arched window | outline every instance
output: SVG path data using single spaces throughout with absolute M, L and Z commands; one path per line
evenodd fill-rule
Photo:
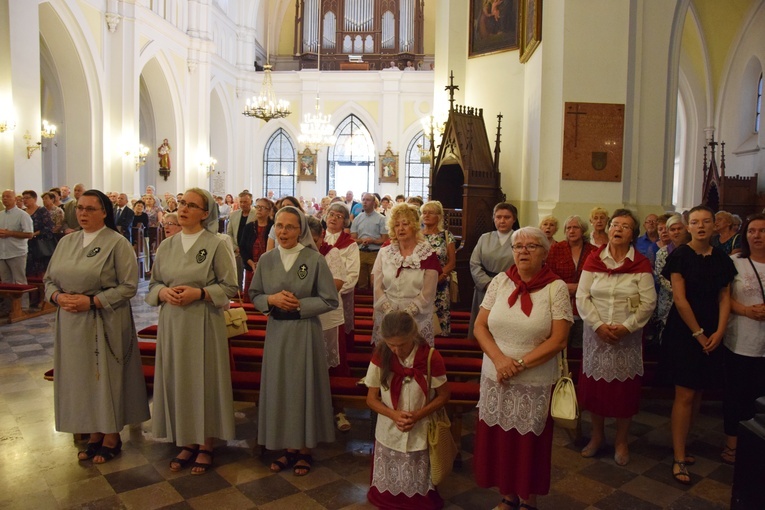
M 406 196 L 420 196 L 426 201 L 429 193 L 428 187 L 430 176 L 430 141 L 421 130 L 410 142 L 406 152 L 406 181 L 405 192 Z
M 760 74 L 757 87 L 757 94 L 755 116 L 755 122 L 754 129 L 755 133 L 759 133 L 760 126 L 761 110 L 762 103 L 763 81 L 763 75 L 761 72 Z
M 375 146 L 367 129 L 358 117 L 352 114 L 344 119 L 338 126 L 335 132 L 337 139 L 336 144 L 328 149 L 328 189 L 336 189 L 339 185 L 338 194 L 342 195 L 345 191 L 350 190 L 358 197 L 363 191 L 372 191 L 373 187 L 372 177 L 375 169 Z
M 295 196 L 296 153 L 294 145 L 288 134 L 283 128 L 279 128 L 267 141 L 264 152 L 264 194 L 272 190 L 277 198 L 288 195 Z

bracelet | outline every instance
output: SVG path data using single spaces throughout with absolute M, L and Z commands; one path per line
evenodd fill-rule
M 521 358 L 520 358 L 516 360 L 519 365 L 523 368 L 526 368 L 524 360 Z
M 705 333 L 703 328 L 700 328 L 700 329 L 692 334 L 692 337 L 697 338 Z
M 61 293 L 61 292 L 58 292 L 58 291 L 53 294 L 52 295 L 50 301 L 54 304 L 58 306 L 58 298 Z
M 97 308 L 94 300 L 94 296 L 89 296 L 90 306 L 90 310 L 95 311 Z

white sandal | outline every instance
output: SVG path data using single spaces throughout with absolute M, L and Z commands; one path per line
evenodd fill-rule
M 348 420 L 346 416 L 342 411 L 335 416 L 337 429 L 342 432 L 348 432 L 351 428 L 351 424 Z

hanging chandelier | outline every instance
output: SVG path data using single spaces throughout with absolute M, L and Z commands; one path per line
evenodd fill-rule
M 337 138 L 334 134 L 334 128 L 331 124 L 331 115 L 326 115 L 322 114 L 320 108 L 319 91 L 320 77 L 317 83 L 317 92 L 314 114 L 304 114 L 304 122 L 301 123 L 301 133 L 298 138 L 298 142 L 316 151 L 323 147 L 333 146 L 336 142 Z M 318 23 L 319 31 L 318 35 L 317 56 L 317 71 L 321 72 L 321 48 L 322 36 L 321 32 L 322 26 Z M 321 0 L 317 4 L 317 20 L 320 19 L 321 5 Z
M 286 117 L 291 114 L 290 106 L 288 101 L 281 99 L 277 100 L 273 88 L 271 76 L 271 72 L 272 66 L 267 63 L 264 67 L 264 79 L 259 96 L 253 96 L 252 99 L 247 99 L 245 109 L 242 114 L 249 117 L 255 117 L 267 122 L 273 119 L 277 119 Z
M 304 120 L 301 124 L 301 133 L 298 138 L 299 143 L 309 147 L 316 151 L 320 148 L 330 146 L 336 143 L 337 138 L 334 134 L 334 128 L 331 123 L 331 116 L 322 114 L 320 110 L 318 93 L 316 97 L 315 113 L 311 114 L 305 114 Z

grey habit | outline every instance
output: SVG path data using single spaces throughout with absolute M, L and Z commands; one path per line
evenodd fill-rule
M 152 306 L 160 306 L 154 384 L 153 435 L 175 441 L 179 445 L 196 443 L 202 444 L 208 436 L 229 440 L 234 438 L 234 416 L 227 336 L 223 308 L 238 291 L 235 269 L 224 242 L 215 235 L 205 230 L 188 251 L 184 253 L 181 232 L 160 243 L 152 270 L 150 289 L 145 301 Z M 183 308 L 159 301 L 159 291 L 165 287 L 174 287 L 179 285 L 203 288 L 212 301 L 194 301 Z
M 134 251 L 128 241 L 114 230 L 104 227 L 87 247 L 83 248 L 84 231 L 73 232 L 60 240 L 52 257 L 44 281 L 47 301 L 56 292 L 80 294 L 97 297 L 103 308 L 96 313 L 92 311 L 71 313 L 59 308 L 56 313 L 54 349 L 54 401 L 56 429 L 62 432 L 77 433 L 90 432 L 117 433 L 127 424 L 135 424 L 150 419 L 147 396 L 130 304 L 130 300 L 137 292 L 138 270 Z
M 313 448 L 320 442 L 334 442 L 334 421 L 325 345 L 319 315 L 337 308 L 339 301 L 333 277 L 323 256 L 316 251 L 308 237 L 307 247 L 300 252 L 289 271 L 285 271 L 278 248 L 261 256 L 252 280 L 249 292 L 252 303 L 263 313 L 269 313 L 261 375 L 258 424 L 258 442 L 273 450 L 288 448 Z M 300 307 L 294 318 L 279 320 L 267 304 L 267 296 L 287 289 L 300 300 Z M 307 233 L 305 218 L 301 215 L 301 233 Z
M 483 234 L 480 238 L 471 255 L 470 262 L 470 270 L 475 285 L 471 310 L 471 314 L 468 338 L 473 338 L 473 326 L 481 304 L 485 296 L 485 290 L 495 275 L 507 270 L 514 262 L 510 238 L 508 238 L 504 245 L 500 244 L 499 236 L 496 230 Z

